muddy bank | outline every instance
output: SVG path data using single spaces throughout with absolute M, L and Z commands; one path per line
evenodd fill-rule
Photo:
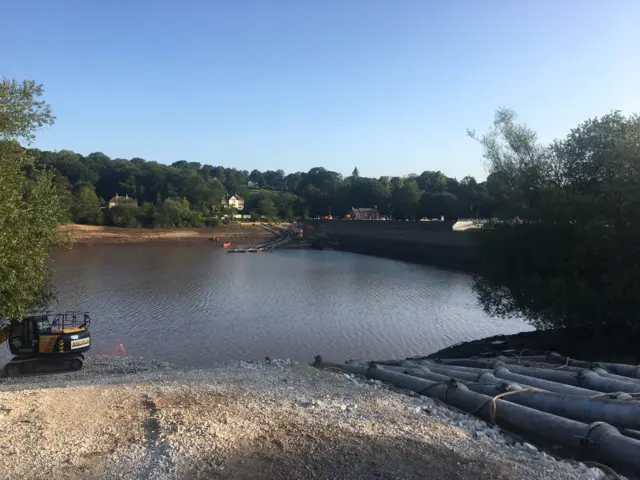
M 330 248 L 355 253 L 404 261 L 411 263 L 434 266 L 442 268 L 472 273 L 478 272 L 478 264 L 475 251 L 472 247 L 456 245 L 440 245 L 401 241 L 390 242 L 378 239 L 341 238 L 340 240 L 332 243 L 320 240 L 314 243 L 318 248 Z
M 130 243 L 143 243 L 157 241 L 172 241 L 193 242 L 206 241 L 214 237 L 218 237 L 220 241 L 227 241 L 245 243 L 265 240 L 275 236 L 272 232 L 258 225 L 246 224 L 236 224 L 232 225 L 223 225 L 213 228 L 155 229 L 131 228 L 79 225 L 66 225 L 58 227 L 62 231 L 67 233 L 76 245 L 96 245 Z
M 499 335 L 462 343 L 451 346 L 429 355 L 423 358 L 458 358 L 482 355 L 494 356 L 502 354 L 506 351 L 507 355 L 525 355 L 542 354 L 551 351 L 577 359 L 595 361 L 640 364 L 640 336 L 616 333 L 595 335 L 583 329 L 577 328 L 526 332 L 511 335 Z
M 233 362 L 206 370 L 184 370 L 165 364 L 130 358 L 101 357 L 89 359 L 83 371 L 60 375 L 0 380 L 0 422 L 3 427 L 1 466 L 5 478 L 49 479 L 57 477 L 85 479 L 138 478 L 170 479 L 193 478 L 238 479 L 242 478 L 351 479 L 374 478 L 433 479 L 568 479 L 601 478 L 599 470 L 574 462 L 560 460 L 476 419 L 425 397 L 415 398 L 389 390 L 381 383 L 285 361 Z
M 315 230 L 307 235 L 321 248 L 334 248 L 350 252 L 393 259 L 474 273 L 478 271 L 479 264 L 476 250 L 477 232 L 461 232 L 453 231 L 453 222 L 412 222 L 390 221 L 322 221 L 317 220 L 309 222 Z

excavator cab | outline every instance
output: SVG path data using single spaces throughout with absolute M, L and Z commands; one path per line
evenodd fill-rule
M 88 313 L 71 311 L 54 315 L 49 312 L 45 312 L 27 315 L 20 321 L 12 321 L 0 329 L 0 343 L 8 339 L 10 351 L 14 356 L 4 369 L 5 375 L 14 375 L 24 373 L 37 373 L 62 370 L 78 370 L 82 368 L 84 361 L 84 353 L 90 349 L 91 341 L 89 330 L 90 318 Z

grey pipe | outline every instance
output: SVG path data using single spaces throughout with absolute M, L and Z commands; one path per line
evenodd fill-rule
M 409 374 L 421 378 L 435 382 L 446 382 L 450 381 L 453 377 L 436 373 L 435 373 L 424 367 L 404 368 L 406 367 L 385 365 L 384 368 L 394 372 Z
M 504 382 L 501 384 L 465 384 L 469 390 L 489 396 L 494 397 L 500 393 L 523 390 L 523 387 L 514 383 L 510 383 Z
M 637 384 L 640 389 L 640 378 L 633 378 L 620 375 L 613 374 L 600 367 L 595 368 L 591 369 L 600 376 L 621 381 L 630 382 Z M 576 366 L 572 368 L 577 368 Z
M 471 367 L 446 364 L 439 363 L 427 361 L 422 361 L 418 364 L 411 362 L 405 362 L 401 365 L 408 368 L 413 368 L 421 366 L 428 368 L 445 368 L 449 370 L 456 370 L 465 372 L 469 372 L 478 374 L 492 371 L 492 369 L 485 367 Z
M 484 374 L 485 372 L 478 373 L 458 370 L 447 369 L 436 366 L 431 366 L 427 368 L 433 372 L 441 375 L 445 375 L 451 377 L 461 380 L 472 382 L 477 382 L 480 375 Z
M 497 424 L 505 428 L 532 435 L 558 445 L 583 450 L 588 445 L 588 451 L 597 459 L 613 467 L 640 474 L 640 441 L 624 436 L 613 426 L 599 422 L 589 425 L 540 411 L 503 400 L 495 400 L 496 407 L 493 418 Z M 492 420 L 491 409 L 491 397 L 470 391 L 467 387 L 455 383 L 445 384 L 431 382 L 427 380 L 379 368 L 370 368 L 367 373 L 368 377 L 390 383 L 402 388 L 415 391 L 420 394 L 436 398 L 457 408 L 472 413 L 486 420 Z M 524 395 L 525 391 L 512 396 Z
M 517 394 L 501 397 L 506 401 L 522 405 L 552 414 L 586 423 L 602 421 L 618 427 L 636 430 L 640 429 L 640 402 L 620 400 L 610 400 L 605 402 L 595 399 L 565 395 L 549 392 L 522 391 Z M 498 385 L 483 385 L 481 389 L 467 384 L 471 390 L 493 396 L 516 389 L 516 384 L 507 384 L 508 388 Z
M 582 367 L 566 365 L 562 365 L 558 366 L 557 364 L 530 361 L 526 356 L 518 359 L 512 358 L 507 358 L 502 360 L 507 364 L 507 367 L 513 364 L 537 368 L 548 369 L 559 371 L 580 372 L 588 368 L 596 373 L 600 376 L 626 382 L 630 382 L 635 383 L 640 386 L 640 378 L 635 378 L 621 375 L 617 375 L 608 371 L 600 366 L 596 366 L 602 364 L 590 362 L 581 362 L 585 365 Z M 462 369 L 466 367 L 458 367 Z
M 517 395 L 504 396 L 506 400 L 560 416 L 588 423 L 599 421 L 605 421 L 617 427 L 633 429 L 640 429 L 640 402 L 631 402 L 624 400 L 632 398 L 626 394 L 617 395 L 617 400 L 605 402 L 600 399 L 586 398 L 568 394 L 561 394 L 549 392 L 523 392 Z M 494 376 L 490 373 L 482 373 L 474 380 L 480 383 L 464 383 L 473 392 L 494 396 L 507 391 L 518 390 L 524 388 L 518 383 L 510 383 Z M 451 371 L 451 378 L 445 375 L 434 373 L 425 367 L 419 367 L 411 369 L 405 369 L 387 366 L 386 369 L 420 377 L 429 380 L 440 382 L 446 381 L 452 378 L 463 380 L 473 373 Z M 536 380 L 544 384 L 555 383 L 514 374 L 515 377 L 524 377 L 527 381 Z M 505 367 L 497 370 L 509 376 L 513 375 Z M 599 392 L 585 390 L 590 393 L 587 397 L 591 397 Z M 578 388 L 563 385 L 571 391 Z
M 622 381 L 615 379 L 602 377 L 594 372 L 587 370 L 583 370 L 577 373 L 554 370 L 549 370 L 518 365 L 509 364 L 508 367 L 511 372 L 520 373 L 528 376 L 579 387 L 585 388 L 602 392 L 619 392 L 636 393 L 640 392 L 638 385 L 630 381 Z M 501 366 L 505 366 L 504 357 L 497 357 L 493 359 L 452 359 L 442 360 L 448 364 L 469 367 L 492 368 L 497 368 Z
M 542 361 L 546 363 L 559 364 L 565 364 L 572 366 L 590 369 L 598 367 L 603 368 L 609 372 L 616 375 L 638 379 L 640 379 L 640 365 L 632 365 L 617 363 L 584 361 L 580 360 L 575 360 L 558 354 L 554 352 L 550 352 L 547 356 L 543 356 L 521 357 L 522 360 L 533 361 Z
M 632 382 L 626 382 L 614 379 L 602 377 L 592 371 L 586 370 L 576 373 L 542 369 L 517 365 L 509 365 L 509 370 L 516 373 L 520 373 L 529 376 L 543 379 L 574 386 L 595 390 L 602 392 L 619 392 L 636 393 L 640 392 L 639 385 Z
M 568 385 L 534 377 L 516 374 L 504 367 L 499 367 L 494 370 L 447 365 L 445 367 L 439 364 L 433 364 L 428 367 L 431 371 L 446 375 L 450 375 L 456 378 L 464 380 L 471 378 L 470 375 L 479 375 L 485 373 L 492 373 L 498 379 L 517 383 L 523 386 L 535 387 L 557 393 L 569 395 L 574 395 L 586 397 L 591 397 L 600 394 L 600 391 L 592 390 Z M 464 372 L 464 376 L 456 375 L 454 372 Z
M 640 379 L 640 365 L 636 366 L 629 365 L 625 364 L 609 363 L 603 363 L 602 365 L 609 371 L 614 374 L 631 378 Z
M 478 373 L 472 373 L 468 371 L 455 370 L 451 369 L 440 368 L 436 366 L 437 367 L 419 367 L 418 371 L 426 369 L 432 373 L 449 379 L 453 378 L 454 379 L 466 382 L 470 382 L 495 385 L 502 385 L 506 383 L 504 379 L 499 378 L 490 370 L 482 370 L 478 369 Z M 417 369 L 404 369 L 407 371 L 412 372 Z M 594 392 L 596 395 L 598 392 Z
M 505 357 L 495 357 L 491 358 L 464 358 L 442 359 L 437 362 L 445 365 L 451 365 L 467 367 L 482 368 L 493 368 L 495 363 L 498 361 L 503 361 Z
M 584 451 L 591 457 L 615 468 L 640 475 L 640 441 L 623 435 L 614 427 L 605 423 L 597 422 L 590 425 L 554 415 L 501 399 L 493 400 L 489 396 L 471 391 L 465 386 L 452 381 L 446 383 L 434 382 L 421 378 L 391 371 L 384 368 L 371 366 L 326 364 L 317 356 L 314 365 L 320 367 L 333 366 L 378 380 L 440 400 L 459 409 L 476 415 L 486 420 L 492 420 L 504 428 L 537 437 L 557 445 Z M 523 392 L 511 396 L 516 397 L 528 393 Z
M 425 367 L 406 368 L 402 367 L 385 365 L 384 368 L 388 370 L 415 376 L 428 380 L 436 382 L 448 382 L 452 380 L 463 381 L 466 386 L 474 391 L 484 392 L 485 389 L 479 387 L 489 386 L 492 389 L 487 391 L 493 391 L 497 388 L 508 389 L 510 388 L 519 389 L 523 388 L 519 385 L 510 383 L 495 377 L 492 373 L 488 372 L 473 376 L 472 380 L 467 380 L 471 377 L 463 373 L 454 371 L 452 375 L 448 375 L 436 373 Z M 462 373 L 462 377 L 457 373 Z
M 625 470 L 636 475 L 640 475 L 640 441 L 632 438 L 621 435 L 619 431 L 614 427 L 602 422 L 597 422 L 590 425 L 586 438 L 589 442 L 593 442 L 592 452 L 601 458 L 612 466 L 616 466 L 621 470 Z
M 551 392 L 568 395 L 572 395 L 582 397 L 591 397 L 600 394 L 601 392 L 574 386 L 567 385 L 547 380 L 519 374 L 511 372 L 510 370 L 504 367 L 500 367 L 494 371 L 494 375 L 499 378 L 521 384 L 546 390 Z

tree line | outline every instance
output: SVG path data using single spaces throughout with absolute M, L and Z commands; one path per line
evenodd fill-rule
M 37 166 L 52 173 L 68 221 L 87 224 L 108 224 L 125 227 L 171 227 L 215 225 L 223 215 L 231 213 L 220 205 L 223 195 L 239 194 L 245 201 L 244 213 L 273 218 L 289 219 L 333 215 L 340 218 L 353 208 L 377 207 L 381 214 L 392 219 L 416 220 L 422 217 L 454 219 L 460 217 L 486 217 L 499 207 L 502 186 L 491 177 L 485 182 L 478 183 L 472 176 L 459 180 L 448 177 L 439 171 L 429 171 L 405 177 L 366 178 L 359 175 L 357 167 L 348 178 L 322 167 L 286 175 L 283 171 L 248 171 L 181 160 L 168 165 L 140 158 L 114 159 L 98 152 L 84 156 L 65 149 L 55 152 L 32 149 L 26 153 L 34 157 Z M 132 198 L 135 202 L 123 203 L 111 209 L 104 208 L 115 194 Z

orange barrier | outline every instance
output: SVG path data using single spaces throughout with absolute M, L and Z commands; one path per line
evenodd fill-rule
M 96 357 L 105 356 L 115 356 L 122 357 L 127 356 L 127 354 L 123 344 L 119 344 L 115 346 L 106 351 L 104 351 L 95 355 Z

